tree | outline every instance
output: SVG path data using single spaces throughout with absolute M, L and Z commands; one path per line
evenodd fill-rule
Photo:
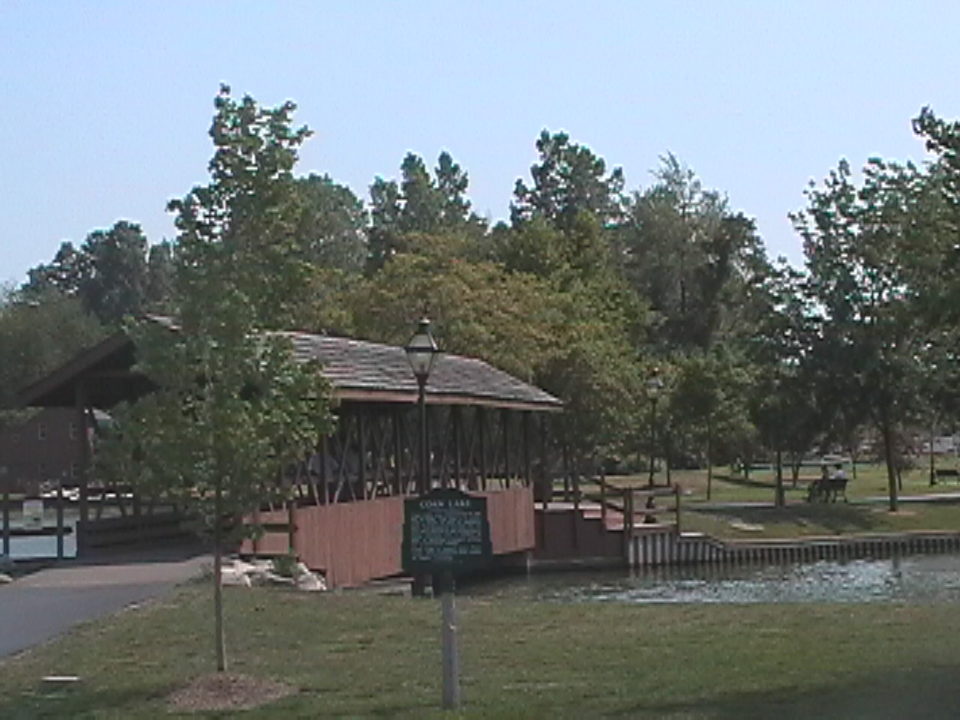
M 521 178 L 515 182 L 514 201 L 511 205 L 511 221 L 514 227 L 541 217 L 563 230 L 569 228 L 581 213 L 592 215 L 605 227 L 617 223 L 622 215 L 624 176 L 621 168 L 615 168 L 607 175 L 605 162 L 588 148 L 571 141 L 564 131 L 552 134 L 544 128 L 535 144 L 540 158 L 531 168 L 532 185 L 528 186 Z
M 151 300 L 162 301 L 163 298 L 151 298 L 151 292 L 160 291 L 160 286 L 149 287 L 152 279 L 148 267 L 148 243 L 139 225 L 126 221 L 118 221 L 109 230 L 96 230 L 89 234 L 78 250 L 69 241 L 62 244 L 51 264 L 38 266 L 29 272 L 27 291 L 35 291 L 50 285 L 64 293 L 77 296 L 88 310 L 106 324 L 117 325 L 124 316 L 141 314 Z M 159 270 L 155 261 L 154 274 Z
M 396 254 L 407 250 L 408 236 L 412 234 L 455 233 L 473 237 L 481 236 L 486 231 L 486 222 L 470 211 L 470 203 L 465 194 L 469 183 L 467 175 L 445 150 L 439 156 L 437 166 L 432 177 L 421 157 L 408 152 L 401 165 L 401 182 L 377 177 L 371 187 L 371 218 L 368 271 L 375 272 Z
M 13 406 L 17 392 L 67 361 L 84 348 L 91 346 L 104 337 L 106 330 L 96 318 L 85 311 L 78 299 L 64 294 L 51 286 L 28 293 L 22 291 L 0 290 L 0 408 Z
M 296 231 L 305 259 L 324 269 L 353 273 L 362 271 L 367 255 L 367 245 L 365 235 L 367 216 L 362 203 L 348 187 L 336 183 L 327 175 L 320 176 L 312 174 L 296 181 L 302 206 L 302 212 Z
M 150 247 L 147 260 L 146 305 L 147 309 L 158 312 L 165 312 L 171 309 L 169 306 L 173 297 L 174 270 L 173 259 L 173 244 L 166 240 Z
M 720 337 L 749 337 L 757 320 L 758 301 L 762 309 L 763 299 L 754 297 L 754 291 L 770 273 L 771 269 L 753 221 L 742 214 L 730 212 L 726 198 L 716 191 L 705 190 L 696 175 L 669 154 L 656 174 L 657 182 L 645 191 L 635 193 L 628 208 L 626 221 L 617 229 L 616 242 L 624 275 L 638 294 L 647 299 L 656 316 L 653 340 L 665 351 L 705 350 Z
M 296 362 L 288 336 L 273 331 L 297 317 L 296 300 L 308 285 L 310 274 L 298 252 L 295 230 L 301 215 L 292 170 L 308 130 L 291 128 L 292 102 L 264 110 L 250 96 L 237 103 L 224 86 L 215 101 L 216 111 L 210 133 L 215 147 L 209 184 L 193 188 L 183 199 L 171 201 L 179 231 L 175 264 L 179 321 L 176 327 L 151 321 L 139 322 L 129 329 L 137 347 L 138 366 L 160 389 L 118 413 L 117 428 L 102 454 L 107 471 L 139 478 L 141 488 L 184 503 L 206 521 L 214 537 L 214 594 L 217 670 L 226 669 L 221 585 L 221 557 L 224 539 L 224 521 L 247 518 L 267 500 L 285 493 L 279 482 L 289 464 L 301 461 L 330 427 L 329 388 L 315 366 Z
M 404 342 L 406 331 L 421 313 L 430 315 L 435 333 L 445 350 L 477 357 L 558 395 L 569 407 L 559 420 L 562 432 L 577 454 L 588 455 L 597 447 L 619 450 L 632 430 L 639 372 L 629 330 L 643 321 L 642 307 L 629 304 L 616 285 L 617 277 L 596 266 L 596 258 L 590 251 L 599 231 L 587 216 L 578 236 L 574 231 L 555 241 L 568 249 L 578 264 L 572 266 L 564 258 L 554 273 L 547 276 L 507 269 L 498 263 L 471 258 L 470 241 L 459 234 L 409 234 L 407 251 L 397 254 L 383 269 L 343 296 L 342 301 L 349 310 L 348 326 L 359 336 L 385 342 Z
M 712 495 L 713 467 L 730 462 L 743 455 L 743 447 L 748 445 L 753 436 L 753 428 L 749 415 L 749 401 L 754 380 L 750 363 L 743 357 L 736 355 L 730 348 L 719 345 L 706 352 L 693 352 L 673 357 L 665 373 L 670 379 L 664 411 L 668 417 L 670 426 L 677 437 L 679 449 L 690 448 L 695 460 L 707 467 L 707 499 Z
M 898 483 L 896 440 L 899 426 L 919 408 L 921 382 L 926 370 L 922 359 L 929 329 L 918 312 L 918 297 L 923 296 L 924 274 L 916 272 L 917 264 L 934 254 L 934 237 L 918 220 L 923 198 L 929 187 L 926 177 L 911 165 L 902 166 L 873 159 L 864 168 L 862 185 L 855 185 L 848 162 L 844 161 L 825 180 L 821 189 L 813 185 L 807 192 L 808 208 L 791 216 L 803 239 L 812 295 L 822 313 L 822 332 L 815 351 L 843 387 L 834 390 L 849 402 L 860 402 L 882 436 L 888 475 L 890 510 L 896 511 Z

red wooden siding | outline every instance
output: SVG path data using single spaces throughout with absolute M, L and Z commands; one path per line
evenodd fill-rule
M 329 587 L 352 587 L 371 580 L 402 573 L 401 550 L 404 497 L 386 497 L 364 501 L 301 507 L 296 510 L 296 528 L 295 549 L 303 562 L 312 569 L 324 571 Z M 533 496 L 531 487 L 519 487 L 506 490 L 475 494 L 487 497 L 492 546 L 495 554 L 501 555 L 534 549 L 535 541 Z M 286 553 L 287 537 L 285 533 L 272 532 L 264 535 L 257 544 L 258 552 L 269 555 Z M 261 512 L 261 523 L 286 523 L 286 511 Z M 246 540 L 241 548 L 244 553 L 251 553 L 254 547 Z
M 487 498 L 488 510 L 488 518 L 490 526 L 492 547 L 495 554 L 507 554 L 519 551 L 533 549 L 535 545 L 534 508 L 532 487 L 519 487 L 495 492 L 476 493 Z

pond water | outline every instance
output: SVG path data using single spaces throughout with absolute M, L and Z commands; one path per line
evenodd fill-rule
M 555 572 L 500 579 L 466 587 L 463 592 L 471 596 L 517 598 L 564 602 L 691 603 L 867 602 L 904 601 L 927 603 L 960 603 L 960 554 L 947 554 L 843 562 L 827 561 L 798 565 L 727 568 L 697 567 L 666 569 L 629 573 L 625 571 Z
M 10 537 L 10 555 L 12 559 L 17 560 L 52 558 L 57 558 L 57 538 L 55 534 L 47 535 L 20 536 L 14 535 Z M 64 557 L 71 558 L 76 556 L 76 547 L 75 528 L 78 517 L 77 511 L 69 508 L 64 514 L 64 524 L 67 530 L 64 535 Z M 45 507 L 43 515 L 43 523 L 46 528 L 55 528 L 57 522 L 55 509 Z M 11 528 L 21 528 L 20 512 L 11 512 Z M 0 553 L 3 552 L 2 541 L 0 541 Z

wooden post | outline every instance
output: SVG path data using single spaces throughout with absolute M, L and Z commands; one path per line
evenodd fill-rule
M 775 507 L 785 507 L 785 496 L 783 483 L 782 462 L 782 452 L 778 446 L 775 455 L 776 466 L 775 487 Z
M 297 534 L 297 523 L 296 525 L 297 514 L 296 499 L 290 498 L 287 501 L 287 525 L 288 547 L 288 554 L 298 559 L 296 536 Z
M 552 499 L 553 491 L 553 485 L 548 466 L 546 448 L 546 419 L 545 414 L 541 414 L 540 421 L 540 433 L 539 437 L 540 441 L 540 477 L 539 479 L 544 492 L 543 499 L 543 507 L 545 512 Z
M 632 487 L 623 489 L 623 519 L 624 527 L 623 531 L 627 546 L 626 556 L 629 562 L 633 549 L 634 521 L 634 511 L 635 507 L 634 496 L 634 489 Z
M 3 555 L 9 559 L 11 555 L 11 539 L 10 516 L 10 495 L 9 491 L 10 483 L 9 476 L 5 474 L 3 491 L 0 497 L 0 503 L 2 503 L 3 543 Z
M 322 435 L 320 442 L 320 473 L 321 493 L 322 503 L 325 505 L 329 503 L 329 489 L 327 465 L 328 445 L 328 439 L 326 435 Z
M 676 529 L 677 534 L 679 535 L 681 531 L 681 509 L 680 488 L 679 484 L 674 485 L 675 497 L 675 507 Z
M 433 459 L 431 449 L 433 446 L 433 426 L 436 419 L 436 408 L 429 405 L 424 405 L 424 444 L 423 459 L 427 481 L 427 493 L 433 488 Z
M 79 500 L 79 523 L 85 525 L 89 520 L 88 490 L 91 455 L 89 444 L 89 432 L 86 408 L 86 394 L 83 380 L 78 380 L 75 389 L 75 407 L 77 414 L 79 437 L 81 448 Z M 76 538 L 78 544 L 77 552 L 78 556 L 81 551 L 80 543 L 81 539 L 79 531 Z
M 63 477 L 61 474 L 58 479 L 56 502 L 56 529 L 57 559 L 64 559 L 64 512 Z
M 313 505 L 316 506 L 321 504 L 320 496 L 316 478 L 315 468 L 311 468 L 312 455 L 308 455 L 304 464 L 304 468 L 309 486 L 310 496 Z M 318 449 L 315 445 L 314 452 L 315 455 L 319 455 Z
M 462 457 L 461 434 L 461 407 L 458 405 L 451 408 L 451 420 L 452 430 L 454 437 L 454 465 L 455 483 L 454 487 L 461 490 L 462 484 Z
M 507 489 L 510 487 L 509 438 L 509 425 L 510 411 L 505 408 L 501 410 L 501 417 L 504 463 L 504 477 Z M 501 482 L 501 487 L 504 485 Z
M 933 487 L 936 483 L 935 476 L 935 457 L 934 453 L 935 435 L 935 429 L 933 425 L 931 425 L 930 435 L 929 458 L 929 485 Z
M 579 502 L 578 483 L 574 463 L 569 463 L 569 453 L 569 449 L 565 447 L 565 459 L 569 464 L 570 476 L 572 486 L 573 504 L 573 512 L 571 513 L 572 525 L 572 537 L 574 550 L 579 550 L 579 529 L 580 521 Z
M 574 507 L 575 511 L 579 512 L 581 499 L 580 476 L 580 466 L 579 462 L 573 462 L 573 487 Z
M 601 523 L 605 530 L 606 527 L 607 511 L 607 501 L 606 484 L 601 477 L 600 484 Z
M 479 447 L 479 467 L 481 479 L 482 490 L 487 491 L 486 445 L 485 442 L 485 413 L 483 407 L 477 407 L 476 413 L 477 435 Z
M 672 472 L 671 458 L 672 448 L 672 428 L 668 425 L 665 432 L 664 451 L 664 460 L 666 476 L 665 483 L 669 486 L 672 482 L 671 472 Z
M 531 462 L 529 445 L 530 441 L 530 432 L 529 428 L 530 420 L 530 410 L 524 410 L 522 416 L 522 433 L 523 451 L 524 473 L 524 481 L 526 486 L 529 487 L 531 483 Z
M 709 414 L 707 418 L 708 425 L 707 444 L 707 492 L 706 496 L 707 500 L 711 500 L 712 482 L 712 471 L 713 455 L 712 451 L 713 425 L 712 414 Z
M 401 496 L 403 493 L 401 484 L 402 458 L 400 416 L 402 411 L 397 406 L 392 414 L 394 467 L 393 469 L 394 493 Z
M 358 446 L 359 461 L 358 466 L 358 481 L 360 482 L 362 490 L 362 496 L 365 501 L 369 496 L 367 485 L 366 466 L 366 431 L 365 414 L 362 408 L 358 408 L 357 412 Z

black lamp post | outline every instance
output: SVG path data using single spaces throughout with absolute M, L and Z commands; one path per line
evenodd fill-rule
M 420 433 L 420 470 L 419 493 L 424 495 L 429 491 L 430 479 L 427 439 L 425 388 L 436 357 L 439 351 L 430 329 L 430 322 L 426 317 L 419 321 L 417 330 L 404 348 L 407 358 L 418 384 L 419 393 L 418 398 Z
M 656 421 L 656 410 L 658 397 L 663 388 L 663 382 L 656 373 L 647 381 L 646 385 L 651 404 L 650 431 L 650 448 L 649 467 L 648 484 L 651 488 L 654 484 L 655 459 Z

